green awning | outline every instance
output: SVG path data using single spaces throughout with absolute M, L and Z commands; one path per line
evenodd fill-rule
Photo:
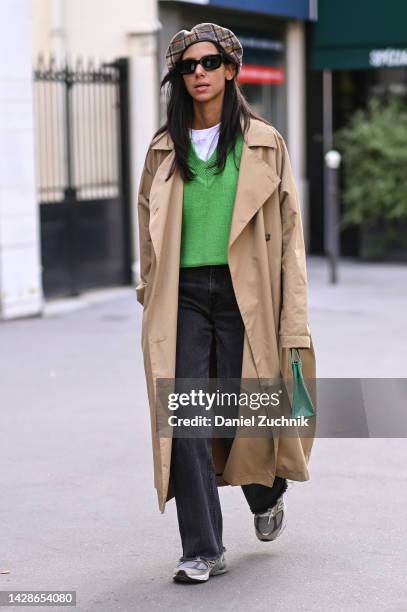
M 311 26 L 311 68 L 319 70 L 324 69 L 358 69 L 407 66 L 407 0 L 343 0 L 339 3 L 331 0 L 319 0 L 318 7 L 318 21 Z

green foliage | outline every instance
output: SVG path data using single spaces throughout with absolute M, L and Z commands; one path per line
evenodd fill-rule
M 344 212 L 342 219 L 342 227 L 352 224 L 368 226 L 385 221 L 407 219 L 407 108 L 402 102 L 395 100 L 385 103 L 380 98 L 374 97 L 369 100 L 368 109 L 356 111 L 347 126 L 337 131 L 334 136 L 334 145 L 342 154 L 344 173 L 344 190 L 343 194 Z

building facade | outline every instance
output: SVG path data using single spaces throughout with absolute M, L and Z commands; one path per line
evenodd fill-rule
M 41 314 L 46 298 L 78 295 L 89 288 L 137 283 L 139 277 L 137 211 L 137 191 L 146 151 L 152 135 L 164 120 L 164 110 L 160 94 L 160 81 L 166 71 L 164 53 L 169 41 L 176 31 L 203 21 L 213 21 L 231 28 L 241 38 L 244 49 L 243 65 L 239 78 L 243 92 L 255 110 L 272 122 L 287 140 L 302 207 L 306 240 L 309 241 L 308 222 L 309 213 L 305 150 L 305 25 L 317 18 L 315 0 L 214 0 L 190 2 L 172 0 L 120 1 L 120 10 L 113 0 L 5 0 L 1 3 L 2 57 L 11 59 L 2 62 L 0 94 L 2 106 L 1 139 L 2 171 L 0 189 L 0 315 L 3 319 Z
M 32 33 L 32 16 L 29 4 L 26 0 L 3 0 L 0 4 L 0 320 L 39 314 L 43 304 L 39 240 L 40 233 L 35 181 L 34 134 L 31 49 Z
M 310 194 L 313 204 L 311 212 L 311 250 L 316 253 L 323 252 L 324 236 L 323 201 L 323 166 L 324 140 L 329 146 L 330 134 L 324 134 L 323 117 L 325 111 L 333 133 L 344 125 L 357 108 L 366 108 L 369 98 L 374 95 L 402 99 L 407 103 L 407 3 L 403 0 L 389 0 L 385 3 L 379 2 L 342 0 L 339 4 L 328 0 L 318 0 L 318 21 L 309 25 L 308 52 L 309 61 L 307 78 L 308 86 L 307 96 L 309 101 L 307 119 L 308 131 L 307 135 L 310 185 Z M 358 228 L 349 228 L 341 233 L 341 248 L 343 256 L 358 256 L 360 238 Z

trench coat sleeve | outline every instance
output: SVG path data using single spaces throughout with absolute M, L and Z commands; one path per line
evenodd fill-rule
M 152 246 L 149 228 L 150 213 L 149 204 L 149 196 L 153 178 L 150 166 L 149 158 L 150 148 L 147 153 L 140 181 L 138 195 L 138 221 L 139 243 L 140 271 L 140 281 L 136 288 L 137 300 L 140 304 L 144 305 L 144 294 L 152 259 Z
M 286 144 L 282 136 L 280 134 L 279 143 L 281 168 L 280 173 L 281 181 L 279 186 L 282 233 L 282 301 L 280 315 L 279 340 L 281 348 L 310 348 L 310 330 L 308 322 L 306 257 L 301 214 L 298 195 L 295 184 L 291 165 Z

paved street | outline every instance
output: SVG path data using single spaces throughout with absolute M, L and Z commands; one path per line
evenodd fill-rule
M 141 307 L 136 301 L 135 290 L 126 288 L 48 304 L 46 316 L 0 323 L 1 421 L 0 464 L 1 497 L 0 510 L 0 571 L 0 589 L 77 590 L 77 611 L 99 612 L 163 610 L 186 611 L 230 610 L 292 612 L 364 611 L 403 612 L 407 611 L 406 559 L 407 447 L 405 439 L 316 439 L 310 465 L 311 481 L 293 484 L 287 494 L 288 526 L 276 543 L 261 543 L 254 536 L 252 517 L 239 487 L 220 488 L 229 572 L 202 585 L 176 585 L 171 582 L 171 572 L 181 552 L 173 499 L 162 516 L 159 512 L 154 489 L 149 417 L 140 344 Z M 317 359 L 319 377 L 406 377 L 407 354 L 407 265 L 371 265 L 344 261 L 340 269 L 340 284 L 332 288 L 327 282 L 328 272 L 324 258 L 308 257 L 310 323 Z

